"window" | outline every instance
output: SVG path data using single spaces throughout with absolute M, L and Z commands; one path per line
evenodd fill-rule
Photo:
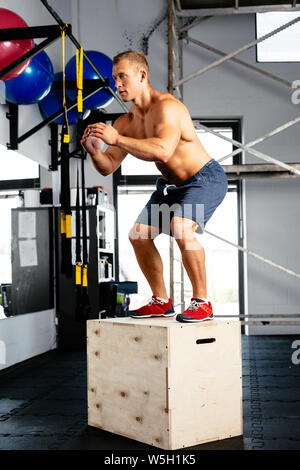
M 142 185 L 119 186 L 117 199 L 118 203 L 118 216 L 117 220 L 119 237 L 118 238 L 119 272 L 119 281 L 138 281 L 138 295 L 131 295 L 131 309 L 137 308 L 146 303 L 151 296 L 150 289 L 147 282 L 140 269 L 137 261 L 135 257 L 133 249 L 128 239 L 128 234 L 130 229 L 133 225 L 136 218 L 147 202 L 156 186 Z M 165 281 L 168 288 L 169 283 L 169 271 L 168 267 L 169 261 L 169 236 L 162 234 L 156 239 L 155 243 L 162 257 L 165 268 Z
M 147 162 L 139 159 L 129 154 L 128 154 L 122 164 L 121 169 L 122 175 L 160 175 L 160 173 L 156 166 L 154 162 Z
M 291 26 L 263 41 L 257 44 L 257 62 L 300 62 L 300 50 L 299 46 L 300 38 L 300 21 Z M 256 16 L 256 21 L 257 39 L 300 16 L 300 11 L 296 12 L 279 12 L 257 13 Z
M 8 150 L 5 146 L 0 144 L 0 189 L 18 189 L 32 187 L 39 187 L 39 164 L 26 157 L 16 151 Z
M 238 315 L 240 311 L 240 300 L 242 300 L 242 287 L 239 277 L 239 264 L 241 260 L 237 249 L 214 237 L 206 233 L 202 235 L 196 235 L 200 242 L 204 246 L 206 254 L 206 264 L 208 297 L 213 299 L 215 316 L 222 315 Z M 206 228 L 209 232 L 213 233 L 235 244 L 239 244 L 238 224 L 239 216 L 239 208 L 240 186 L 235 182 L 229 183 L 229 190 L 221 206 L 218 207 L 212 218 L 208 221 Z M 228 138 L 240 141 L 239 132 L 239 123 L 234 121 L 225 123 L 210 122 L 206 122 L 194 120 L 196 132 L 204 147 L 213 158 L 217 160 L 231 153 L 235 148 L 231 142 L 220 138 L 202 129 L 197 129 L 197 124 L 200 123 L 210 128 L 215 132 Z M 232 165 L 240 162 L 241 153 L 235 156 L 224 159 L 221 163 L 223 165 Z M 185 273 L 184 287 L 185 285 L 185 298 L 191 297 L 192 293 L 189 280 Z
M 11 209 L 16 208 L 21 206 L 21 200 L 17 191 L 11 191 L 9 192 L 0 192 L 0 206 L 1 220 L 0 243 L 0 282 L 1 294 L 3 294 L 3 288 L 9 289 L 12 282 L 11 248 Z M 0 319 L 6 318 L 2 304 L 3 299 L 1 299 L 0 310 Z
M 0 288 L 1 292 L 0 297 L 0 319 L 6 318 L 10 313 L 4 309 L 3 299 L 4 289 L 8 298 L 10 294 L 12 280 L 11 251 L 11 209 L 22 206 L 22 200 L 19 194 L 20 189 L 40 187 L 39 169 L 39 165 L 35 162 L 18 152 L 7 149 L 6 146 L 0 144 L 0 207 L 1 221 L 0 244 Z
M 222 140 L 218 138 L 214 135 L 205 130 L 197 129 L 197 122 L 199 121 L 194 121 L 197 135 L 203 145 L 208 152 L 213 158 L 217 160 L 229 154 L 233 151 L 232 147 L 232 143 L 224 139 Z M 233 132 L 232 128 L 215 128 L 214 131 L 230 139 L 233 139 Z M 230 157 L 223 160 L 221 165 L 232 165 L 234 157 Z

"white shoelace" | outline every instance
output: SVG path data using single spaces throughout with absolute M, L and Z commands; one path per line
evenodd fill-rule
M 160 304 L 162 305 L 166 303 L 156 298 L 153 298 L 153 297 L 148 301 L 148 305 L 155 304 Z
M 201 299 L 200 301 L 194 300 L 191 301 L 190 305 L 187 310 L 192 311 L 196 310 L 197 309 L 199 305 L 203 304 L 207 304 L 208 306 L 208 302 L 206 299 L 206 301 Z

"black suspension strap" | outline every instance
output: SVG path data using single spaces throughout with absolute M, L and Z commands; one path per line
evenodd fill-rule
M 62 132 L 61 155 L 61 272 L 68 277 L 72 277 L 72 265 L 71 242 L 72 233 L 71 228 L 71 217 L 70 194 L 69 158 L 69 144 L 63 141 L 63 137 L 65 128 L 63 124 Z
M 80 307 L 77 312 L 77 320 L 83 323 L 85 323 L 88 318 L 91 310 L 90 302 L 88 294 L 88 258 L 87 235 L 86 201 L 85 194 L 85 177 L 84 164 L 85 154 L 82 155 L 81 164 L 82 190 L 82 273 L 81 277 L 82 281 L 81 286 L 81 292 Z
M 82 275 L 81 242 L 81 234 L 80 211 L 80 203 L 79 180 L 79 171 L 77 165 L 77 180 L 76 203 L 76 250 L 75 277 L 76 297 L 76 301 L 75 318 L 77 321 L 81 321 L 81 313 L 82 291 L 81 285 L 82 283 Z
M 68 277 L 72 277 L 72 254 L 71 239 L 72 235 L 71 226 L 71 219 L 70 190 L 69 159 L 70 161 L 69 150 L 69 141 L 70 141 L 65 92 L 65 30 L 61 26 L 62 44 L 63 79 L 63 101 L 64 113 L 61 137 L 61 272 Z

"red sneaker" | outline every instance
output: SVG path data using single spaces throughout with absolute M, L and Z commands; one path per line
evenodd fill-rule
M 128 311 L 128 315 L 133 318 L 138 318 L 159 317 L 170 317 L 176 314 L 173 307 L 172 300 L 171 298 L 168 302 L 163 302 L 153 295 L 151 299 L 147 305 L 133 311 Z
M 213 311 L 211 303 L 209 301 L 198 298 L 192 298 L 191 303 L 187 310 L 182 313 L 177 315 L 176 320 L 182 322 L 198 322 L 213 319 Z

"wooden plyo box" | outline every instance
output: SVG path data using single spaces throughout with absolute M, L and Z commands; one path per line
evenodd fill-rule
M 212 320 L 200 323 L 181 323 L 172 318 L 163 318 L 133 319 L 128 317 L 87 321 L 88 397 L 88 424 L 92 426 L 167 450 L 172 450 L 240 435 L 243 433 L 242 421 L 241 329 L 238 321 Z

